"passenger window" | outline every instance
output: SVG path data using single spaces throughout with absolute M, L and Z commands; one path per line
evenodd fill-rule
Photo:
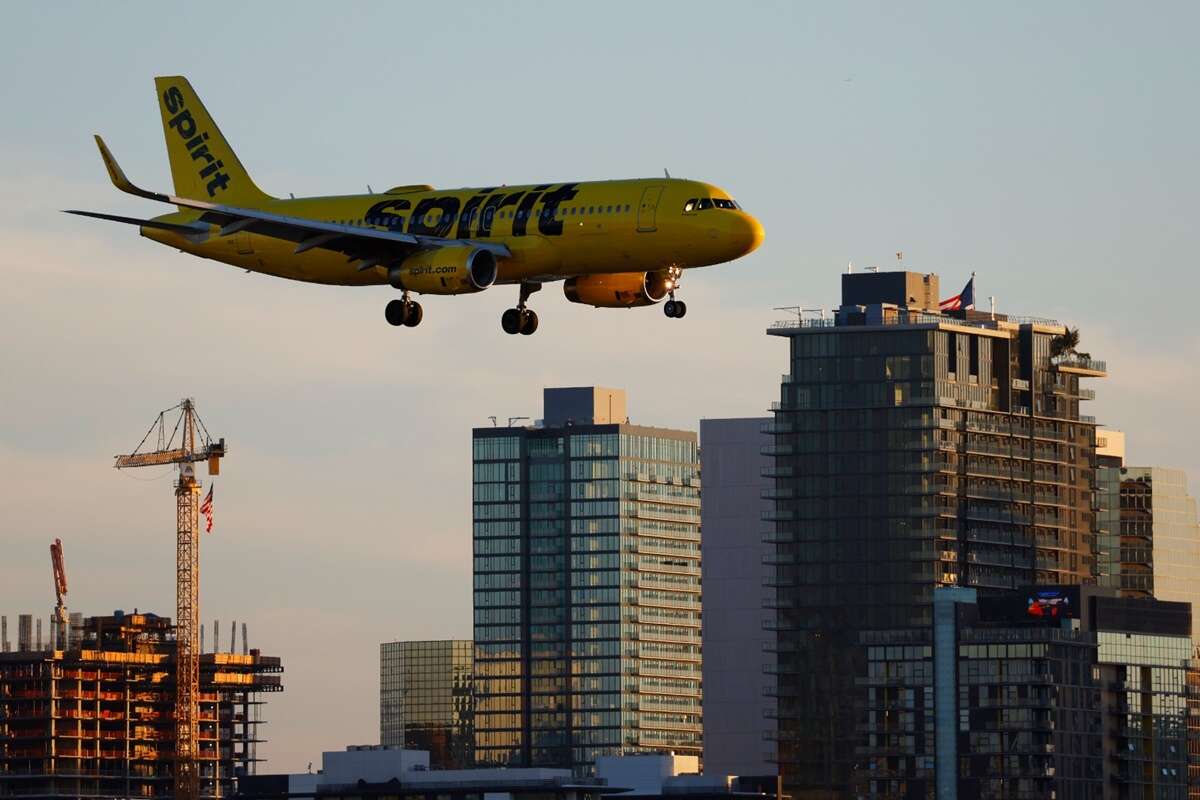
M 629 213 L 630 209 L 631 208 L 629 204 L 626 204 L 624 208 L 625 213 Z
M 606 213 L 611 213 L 613 212 L 613 208 L 610 204 L 606 209 Z
M 595 211 L 594 207 L 588 207 L 588 214 L 592 214 L 596 212 Z

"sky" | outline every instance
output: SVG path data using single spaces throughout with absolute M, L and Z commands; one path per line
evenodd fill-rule
M 696 429 L 700 418 L 765 415 L 787 367 L 786 342 L 763 333 L 784 306 L 834 307 L 846 266 L 910 269 L 938 273 L 949 297 L 975 272 L 977 296 L 1006 313 L 1056 318 L 1080 327 L 1083 348 L 1110 365 L 1091 413 L 1127 433 L 1131 462 L 1184 468 L 1200 491 L 1195 407 L 1200 385 L 1198 244 L 1200 5 L 1188 3 L 597 3 L 271 3 L 4 4 L 0 40 L 0 614 L 50 613 L 54 599 L 46 546 L 64 540 L 72 609 L 95 615 L 132 607 L 174 615 L 171 470 L 113 471 L 110 456 L 133 449 L 158 412 L 192 395 L 209 430 L 229 443 L 216 496 L 216 529 L 202 540 L 202 619 L 247 622 L 251 644 L 284 659 L 286 690 L 268 703 L 264 771 L 302 770 L 324 750 L 378 742 L 378 644 L 384 640 L 471 637 L 470 431 L 493 415 L 540 417 L 543 386 L 602 385 L 627 388 L 633 422 Z M 532 298 L 542 324 L 534 337 L 504 336 L 498 316 L 516 300 L 513 287 L 425 301 L 420 329 L 391 329 L 382 318 L 390 288 L 336 288 L 287 282 L 183 255 L 138 237 L 134 229 L 58 214 L 65 207 L 149 217 L 164 209 L 111 188 L 90 136 L 101 132 L 132 180 L 159 191 L 171 185 L 151 78 L 185 73 L 259 185 L 274 195 L 342 194 L 413 182 L 446 187 L 672 175 L 721 185 L 764 223 L 766 243 L 748 258 L 685 275 L 686 320 L 667 320 L 658 309 L 596 310 L 568 303 L 554 285 Z

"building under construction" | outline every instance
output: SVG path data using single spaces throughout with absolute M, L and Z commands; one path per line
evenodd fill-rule
M 88 618 L 69 631 L 66 650 L 26 646 L 15 652 L 0 652 L 0 797 L 79 798 L 170 797 L 174 794 L 176 670 L 175 629 L 169 617 L 116 611 L 112 616 Z M 247 648 L 243 631 L 242 653 L 214 652 L 200 654 L 198 764 L 201 797 L 232 797 L 237 776 L 255 773 L 263 693 L 281 691 L 281 660 Z

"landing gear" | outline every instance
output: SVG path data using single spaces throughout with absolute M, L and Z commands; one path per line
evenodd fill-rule
M 390 301 L 385 308 L 385 317 L 388 323 L 394 326 L 416 327 L 423 320 L 423 310 L 420 304 L 409 299 L 407 291 L 402 298 Z
M 681 318 L 685 316 L 687 310 L 686 303 L 682 301 L 678 301 L 671 298 L 664 305 L 664 314 L 669 318 Z
M 512 335 L 531 335 L 538 329 L 538 315 L 526 306 L 529 296 L 542 288 L 541 283 L 526 283 L 520 284 L 519 302 L 516 307 L 508 309 L 501 316 L 501 326 L 505 333 Z

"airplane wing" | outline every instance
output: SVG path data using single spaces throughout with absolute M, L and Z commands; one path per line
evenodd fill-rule
M 344 253 L 350 261 L 359 260 L 358 269 L 363 270 L 402 258 L 418 250 L 445 247 L 473 247 L 489 250 L 499 257 L 511 257 L 511 251 L 504 244 L 466 239 L 454 239 L 318 221 L 255 209 L 250 209 L 172 196 L 142 189 L 129 181 L 101 138 L 96 136 L 96 141 L 113 184 L 120 190 L 140 197 L 199 211 L 201 222 L 220 227 L 216 235 L 227 236 L 241 232 L 249 232 L 296 243 L 294 253 L 298 254 L 317 247 Z M 149 224 L 144 221 L 70 209 L 69 213 L 137 224 Z M 202 232 L 185 225 L 171 227 L 185 228 L 189 236 Z M 150 223 L 150 227 L 165 227 L 170 223 Z

